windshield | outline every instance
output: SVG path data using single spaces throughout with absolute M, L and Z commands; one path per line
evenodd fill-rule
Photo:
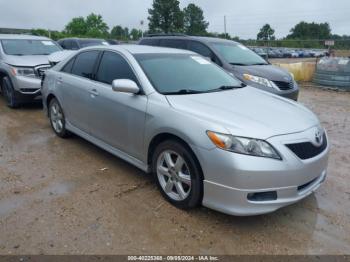
M 202 57 L 197 55 L 179 54 L 142 54 L 138 55 L 134 55 L 139 63 L 157 91 L 163 94 L 188 93 L 201 93 L 213 91 L 223 87 L 241 87 L 241 82 L 214 64 Z
M 268 64 L 264 59 L 251 50 L 244 46 L 240 44 L 230 43 L 212 43 L 212 45 L 217 52 L 229 63 L 235 65 L 262 65 L 260 64 L 266 65 Z
M 54 52 L 61 51 L 62 49 L 52 41 L 50 40 L 24 40 L 20 39 L 22 40 L 1 40 L 2 46 L 5 54 L 10 55 L 48 55 Z
M 93 39 L 89 40 L 91 39 L 87 40 L 80 40 L 80 44 L 82 48 L 91 46 L 104 45 L 110 45 L 107 41 L 103 40 Z

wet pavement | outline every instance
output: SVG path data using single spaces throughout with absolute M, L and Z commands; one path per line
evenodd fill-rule
M 39 106 L 31 106 L 16 110 L 9 110 L 1 97 L 0 102 L 0 254 L 218 254 L 350 254 L 350 93 L 341 93 L 321 90 L 313 87 L 302 87 L 300 101 L 317 113 L 328 131 L 332 145 L 329 168 L 329 175 L 324 185 L 313 195 L 296 204 L 267 215 L 252 217 L 235 217 L 226 215 L 204 208 L 188 211 L 178 210 L 164 200 L 148 175 L 76 136 L 64 140 L 55 136 Z

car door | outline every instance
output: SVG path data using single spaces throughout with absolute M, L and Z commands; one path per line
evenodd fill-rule
M 112 91 L 112 81 L 116 79 L 129 79 L 135 81 L 138 85 L 141 88 L 138 80 L 132 68 L 127 61 L 121 54 L 111 51 L 105 51 L 102 55 L 96 75 L 94 87 L 98 93 L 91 97 L 92 112 L 90 116 L 91 130 L 92 135 L 115 148 L 120 150 L 136 158 L 141 159 L 142 153 L 145 117 L 146 117 L 147 96 L 140 94 L 132 94 Z
M 91 80 L 94 76 L 96 65 L 100 51 L 86 51 L 79 54 L 66 64 L 58 78 L 57 85 L 59 85 L 60 95 L 60 103 L 61 103 L 68 122 L 75 127 L 86 133 L 90 132 L 89 126 L 91 107 L 91 100 L 90 96 L 95 92 Z

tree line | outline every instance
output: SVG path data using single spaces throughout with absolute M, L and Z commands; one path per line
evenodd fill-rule
M 138 40 L 143 34 L 162 33 L 182 33 L 190 35 L 207 36 L 212 36 L 239 41 L 246 43 L 255 43 L 255 45 L 267 45 L 283 47 L 302 47 L 319 48 L 324 47 L 324 42 L 320 40 L 331 39 L 336 40 L 337 46 L 344 48 L 350 48 L 350 36 L 341 36 L 332 34 L 329 23 L 314 23 L 301 22 L 294 26 L 286 37 L 277 40 L 275 36 L 275 31 L 269 24 L 265 24 L 258 32 L 256 39 L 252 39 L 244 40 L 226 33 L 222 33 L 208 32 L 209 22 L 205 20 L 204 13 L 201 7 L 191 3 L 181 10 L 179 0 L 154 0 L 151 7 L 148 10 L 148 30 L 144 31 L 137 28 L 130 28 L 117 25 L 110 29 L 101 15 L 92 13 L 86 17 L 77 17 L 72 19 L 65 27 L 63 31 L 55 31 L 49 32 L 43 29 L 32 30 L 32 34 L 49 36 L 55 40 L 66 37 L 86 37 L 110 39 L 115 39 L 127 41 L 132 40 Z

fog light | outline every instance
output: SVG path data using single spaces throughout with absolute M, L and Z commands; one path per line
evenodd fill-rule
M 275 191 L 271 191 L 269 192 L 265 192 L 253 193 L 249 193 L 247 196 L 248 200 L 251 201 L 259 202 L 264 201 L 270 201 L 277 200 L 277 192 Z

